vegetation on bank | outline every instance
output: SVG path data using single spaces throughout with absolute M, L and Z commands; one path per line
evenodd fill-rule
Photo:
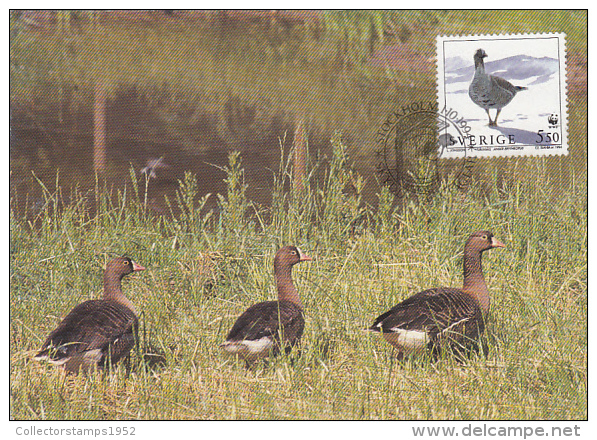
M 544 157 L 532 161 L 526 180 L 504 179 L 497 171 L 459 191 L 448 176 L 433 195 L 409 195 L 397 201 L 386 187 L 381 188 L 376 207 L 362 201 L 363 177 L 353 170 L 340 137 L 332 138 L 333 156 L 314 165 L 324 170 L 325 180 L 307 179 L 301 193 L 294 193 L 290 161 L 280 160 L 270 207 L 256 205 L 247 199 L 241 157 L 234 152 L 229 159 L 226 194 L 197 197 L 197 176 L 187 173 L 180 183 L 176 199 L 168 201 L 174 215 L 156 216 L 146 205 L 147 181 L 131 172 L 130 182 L 121 190 L 98 182 L 93 193 L 81 193 L 75 188 L 65 205 L 59 178 L 50 188 L 43 183 L 44 203 L 22 212 L 10 209 L 10 408 L 12 419 L 586 419 L 587 410 L 587 185 L 570 174 L 566 187 L 551 185 Z M 434 363 L 425 358 L 397 365 L 390 345 L 362 331 L 380 313 L 415 292 L 438 285 L 460 286 L 462 278 L 462 249 L 467 235 L 478 229 L 489 229 L 508 247 L 484 254 L 484 272 L 493 300 L 486 332 L 490 352 L 461 364 L 449 357 Z M 126 253 L 148 269 L 125 280 L 124 291 L 141 312 L 141 340 L 128 368 L 123 364 L 109 372 L 72 377 L 63 375 L 60 370 L 30 360 L 48 333 L 75 304 L 100 296 L 102 266 L 110 257 Z M 297 244 L 315 260 L 295 267 L 294 277 L 305 306 L 306 324 L 301 357 L 282 357 L 252 370 L 222 356 L 218 347 L 237 316 L 252 303 L 275 298 L 272 258 L 276 250 L 284 244 Z M 218 197 L 218 209 L 205 210 L 207 197 Z

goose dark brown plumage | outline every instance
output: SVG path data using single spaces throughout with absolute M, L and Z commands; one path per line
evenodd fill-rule
M 48 337 L 34 359 L 39 360 L 46 360 L 53 364 L 61 366 L 71 373 L 104 366 L 108 363 L 114 364 L 127 355 L 136 343 L 138 320 L 134 306 L 124 295 L 121 288 L 121 281 L 123 277 L 135 271 L 140 271 L 146 269 L 125 256 L 111 260 L 107 265 L 104 274 L 104 298 L 100 300 L 89 300 L 74 307 L 58 326 Z
M 276 254 L 274 261 L 274 269 L 278 295 L 278 300 L 261 302 L 250 307 L 237 319 L 221 347 L 227 353 L 245 360 L 248 365 L 259 359 L 278 354 L 282 351 L 288 354 L 299 341 L 302 335 L 304 327 L 304 320 L 301 300 L 293 283 L 291 274 L 293 265 L 303 261 L 311 261 L 310 257 L 304 254 L 299 248 L 292 246 L 287 246 L 280 249 Z
M 378 317 L 368 330 L 381 333 L 386 340 L 398 349 L 400 359 L 407 355 L 418 354 L 429 348 L 436 356 L 442 347 L 447 346 L 456 351 L 476 347 L 478 338 L 484 332 L 484 316 L 488 313 L 490 306 L 490 296 L 483 275 L 481 263 L 481 256 L 484 251 L 498 247 L 506 247 L 488 231 L 479 231 L 471 235 L 465 244 L 464 253 L 464 281 L 462 289 L 440 287 L 423 291 L 412 296 Z

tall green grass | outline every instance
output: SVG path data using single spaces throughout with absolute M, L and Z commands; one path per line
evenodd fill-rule
M 353 170 L 340 136 L 333 137 L 333 157 L 310 165 L 303 195 L 293 194 L 291 164 L 283 157 L 276 173 L 271 206 L 259 206 L 246 199 L 241 156 L 232 153 L 227 171 L 227 193 L 217 196 L 219 209 L 207 212 L 204 198 L 196 194 L 196 176 L 187 174 L 180 184 L 178 196 L 171 203 L 173 215 L 158 217 L 145 207 L 143 187 L 152 183 L 131 174 L 131 183 L 117 191 L 98 183 L 93 194 L 76 194 L 64 205 L 58 178 L 53 188 L 44 188 L 45 202 L 33 217 L 10 209 L 10 406 L 12 419 L 585 419 L 587 415 L 587 186 L 571 178 L 567 187 L 552 193 L 542 158 L 535 161 L 533 173 L 539 180 L 506 181 L 496 174 L 462 192 L 446 182 L 426 201 L 413 196 L 398 201 L 383 187 L 378 195 L 378 207 L 363 204 L 360 194 L 364 179 Z M 461 286 L 462 247 L 469 233 L 489 228 L 508 248 L 484 254 L 485 276 L 492 295 L 492 309 L 487 326 L 488 354 L 460 363 L 449 357 L 433 363 L 423 359 L 397 364 L 391 346 L 362 331 L 379 314 L 416 291 L 435 286 Z M 85 300 L 100 297 L 102 265 L 112 256 L 128 254 L 148 269 L 125 279 L 124 291 L 141 313 L 141 339 L 128 367 L 123 364 L 108 372 L 71 377 L 52 367 L 29 361 L 46 336 L 72 307 Z M 276 298 L 272 262 L 275 251 L 283 244 L 297 244 L 315 260 L 295 266 L 294 277 L 305 306 L 306 325 L 301 356 L 281 357 L 248 371 L 242 363 L 223 357 L 218 347 L 237 316 L 252 303 Z M 325 169 L 325 179 L 316 182 L 310 173 L 317 168 Z M 147 362 L 148 352 L 161 363 Z

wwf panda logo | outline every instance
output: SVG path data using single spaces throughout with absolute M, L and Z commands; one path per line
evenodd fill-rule
M 557 125 L 558 121 L 558 116 L 555 114 L 551 114 L 548 118 L 548 120 L 549 124 L 553 126 Z

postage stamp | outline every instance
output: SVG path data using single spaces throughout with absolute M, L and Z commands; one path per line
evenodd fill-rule
M 439 120 L 438 137 L 452 140 L 440 144 L 439 158 L 533 156 L 568 155 L 566 64 L 565 33 L 539 34 L 452 36 L 438 36 L 437 41 L 437 82 L 439 111 L 453 120 L 465 118 L 467 131 L 464 136 L 454 133 L 450 124 L 443 124 Z

